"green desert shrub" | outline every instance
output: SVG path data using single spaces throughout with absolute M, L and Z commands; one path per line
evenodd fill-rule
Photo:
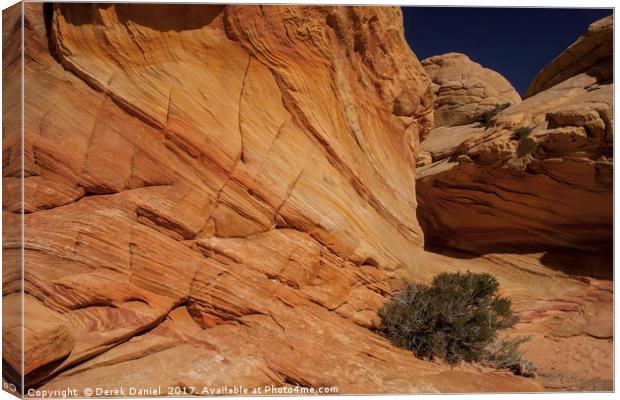
M 526 127 L 519 127 L 514 130 L 511 136 L 513 140 L 520 140 L 520 141 L 526 138 L 531 134 L 532 130 L 532 128 Z
M 430 285 L 414 283 L 408 285 L 394 295 L 391 301 L 385 304 L 379 312 L 382 322 L 380 329 L 381 333 L 392 341 L 395 345 L 409 349 L 419 358 L 441 358 L 453 364 L 462 360 L 470 362 L 490 359 L 489 351 L 492 344 L 497 342 L 497 336 L 499 331 L 513 326 L 517 320 L 511 310 L 511 301 L 498 295 L 499 283 L 490 273 L 465 273 L 443 273 L 436 276 Z
M 484 112 L 480 115 L 479 121 L 480 125 L 485 126 L 485 127 L 489 125 L 491 121 L 498 113 L 507 108 L 512 104 L 510 103 L 504 103 L 502 104 L 497 104 L 491 109 Z

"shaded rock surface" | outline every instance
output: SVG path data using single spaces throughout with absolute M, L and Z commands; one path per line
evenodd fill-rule
M 3 204 L 4 221 L 15 221 L 22 206 L 25 212 L 25 352 L 26 386 L 47 388 L 145 386 L 336 386 L 341 393 L 540 390 L 540 384 L 499 371 L 449 367 L 416 359 L 409 352 L 396 348 L 368 328 L 377 326 L 376 310 L 405 276 L 428 279 L 433 271 L 423 269 L 422 233 L 416 218 L 415 155 L 432 122 L 432 94 L 428 77 L 403 40 L 402 17 L 398 8 L 347 7 L 90 4 L 42 4 L 26 3 L 24 198 L 8 195 Z M 19 132 L 12 131 L 5 140 L 5 182 L 18 188 L 20 171 Z M 20 303 L 18 265 L 5 271 L 4 308 Z M 5 236 L 5 254 L 19 255 L 17 236 Z M 18 343 L 19 329 L 8 323 L 3 335 L 6 343 Z M 15 357 L 4 358 L 17 369 Z

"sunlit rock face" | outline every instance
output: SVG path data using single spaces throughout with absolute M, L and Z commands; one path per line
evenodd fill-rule
M 463 54 L 457 53 L 448 53 L 443 55 L 430 57 L 421 61 L 426 72 L 432 80 L 435 97 L 434 105 L 435 111 L 435 127 L 454 126 L 464 125 L 479 121 L 483 114 L 493 109 L 498 105 L 520 103 L 521 99 L 519 95 L 509 82 L 500 74 L 482 66 Z
M 415 359 L 409 352 L 396 348 L 370 330 L 377 325 L 376 310 L 404 276 L 430 274 L 420 268 L 423 238 L 416 218 L 415 167 L 419 141 L 430 129 L 433 117 L 431 81 L 403 39 L 402 17 L 399 8 L 349 7 L 87 4 L 26 4 L 25 139 L 25 313 L 26 387 L 74 387 L 165 386 L 270 385 L 335 386 L 342 393 L 541 389 L 536 383 L 502 373 L 459 370 L 458 387 L 447 367 Z M 7 184 L 19 185 L 19 157 L 9 157 L 5 166 Z M 5 220 L 12 218 L 22 205 L 17 195 L 4 201 Z M 20 301 L 17 293 L 5 292 L 5 306 Z M 11 154 L 17 144 L 5 141 L 5 153 Z M 18 287 L 18 274 L 3 287 Z M 18 252 L 13 242 L 4 251 Z
M 610 249 L 612 237 L 613 90 L 611 61 L 603 55 L 612 47 L 611 21 L 611 17 L 593 23 L 586 33 L 541 71 L 528 91 L 526 99 L 501 111 L 486 124 L 472 123 L 434 129 L 421 147 L 422 156 L 417 173 L 417 187 L 420 204 L 418 215 L 422 221 L 428 242 L 438 242 L 465 249 L 489 250 L 522 248 L 565 247 L 586 250 Z M 594 52 L 587 67 L 575 53 L 583 54 Z

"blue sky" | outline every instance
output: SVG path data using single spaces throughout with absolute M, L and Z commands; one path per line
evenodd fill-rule
M 612 9 L 504 8 L 422 7 L 403 7 L 406 37 L 410 46 L 420 60 L 430 56 L 452 52 L 464 53 L 477 62 L 502 74 L 523 95 L 536 73 L 582 34 L 590 23 L 613 13 Z

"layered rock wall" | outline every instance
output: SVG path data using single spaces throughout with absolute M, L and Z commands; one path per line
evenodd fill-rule
M 531 344 L 537 355 L 553 340 L 591 346 L 593 355 L 609 351 L 611 291 L 607 281 L 571 278 L 548 268 L 549 254 L 455 257 L 424 252 L 424 242 L 497 245 L 497 232 L 518 232 L 512 241 L 531 244 L 531 237 L 555 236 L 560 244 L 573 243 L 588 231 L 598 244 L 608 235 L 607 213 L 611 119 L 608 82 L 581 74 L 522 103 L 507 83 L 471 61 L 451 55 L 472 72 L 459 92 L 441 91 L 442 82 L 451 82 L 448 71 L 431 71 L 439 62 L 420 64 L 405 43 L 399 8 L 349 7 L 93 4 L 25 4 L 25 128 L 23 156 L 19 129 L 3 129 L 4 198 L 3 221 L 18 227 L 23 208 L 25 232 L 24 360 L 26 388 L 85 388 L 96 384 L 105 389 L 134 386 L 217 387 L 222 385 L 336 387 L 339 393 L 540 391 L 541 383 L 499 371 L 419 360 L 376 335 L 377 310 L 404 279 L 426 281 L 439 272 L 467 270 L 496 274 L 523 321 L 519 330 L 538 334 Z M 551 213 L 547 205 L 575 194 L 583 202 L 603 211 L 583 210 L 569 236 L 558 233 L 571 205 Z M 3 309 L 20 310 L 20 262 L 4 263 Z M 438 94 L 467 101 L 456 115 L 468 117 L 431 130 Z M 587 379 L 607 388 L 610 360 L 586 361 L 581 351 L 578 365 L 590 365 L 588 376 L 567 377 L 562 387 L 575 387 Z M 542 132 L 535 147 L 506 138 L 516 126 L 530 123 Z M 471 123 L 492 106 L 505 102 L 514 103 L 486 128 Z M 533 190 L 534 201 L 514 200 L 493 191 L 487 177 L 512 193 Z M 4 236 L 4 260 L 20 260 L 18 234 Z M 20 341 L 21 327 L 16 323 L 2 325 L 5 348 Z M 5 353 L 4 362 L 19 371 L 21 355 L 17 347 Z M 552 222 L 544 226 L 533 224 L 532 210 L 505 204 L 524 203 Z M 2 39 L 15 40 L 21 29 L 16 18 Z M 553 260 L 564 269 L 575 267 L 580 258 Z M 571 183 L 565 193 L 546 180 Z M 441 129 L 458 133 L 445 142 Z M 4 102 L 7 111 L 19 106 L 19 101 Z M 543 359 L 552 366 L 567 358 Z M 492 99 L 482 107 L 475 102 L 482 97 Z M 19 190 L 25 174 L 23 203 Z M 21 71 L 5 67 L 5 74 Z
M 416 218 L 415 155 L 432 122 L 432 93 L 429 78 L 403 39 L 402 17 L 399 8 L 347 7 L 96 4 L 28 4 L 25 8 L 25 71 L 24 202 L 13 196 L 3 203 L 5 221 L 25 210 L 25 370 L 27 387 L 62 388 L 141 386 L 296 385 L 316 387 L 335 386 L 341 393 L 475 390 L 496 385 L 507 390 L 536 390 L 540 386 L 502 373 L 462 371 L 464 385 L 454 388 L 448 369 L 415 359 L 407 351 L 396 349 L 369 329 L 377 325 L 376 311 L 403 276 L 427 277 L 431 272 L 419 267 L 423 238 Z M 5 279 L 4 306 L 20 303 L 18 280 Z M 5 171 L 19 170 L 19 158 L 7 158 Z M 8 174 L 4 181 L 19 186 L 19 176 Z M 18 244 L 9 241 L 4 252 L 19 252 Z M 6 140 L 5 154 L 15 150 Z M 6 331 L 5 341 L 18 340 Z

